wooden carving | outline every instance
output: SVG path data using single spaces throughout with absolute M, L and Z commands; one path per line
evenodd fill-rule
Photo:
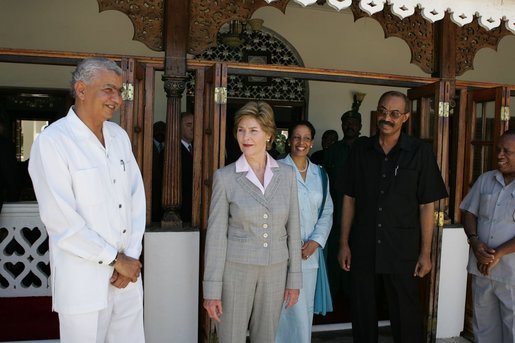
M 351 6 L 355 21 L 363 17 L 370 17 L 376 19 L 382 27 L 385 33 L 385 38 L 392 37 L 398 37 L 405 41 L 409 46 L 411 53 L 411 62 L 417 65 L 425 72 L 431 74 L 434 72 L 435 60 L 434 33 L 434 25 L 422 17 L 418 8 L 416 9 L 415 14 L 401 20 L 391 12 L 389 5 L 385 5 L 385 9 L 370 16 L 359 8 L 359 5 L 355 0 Z
M 284 13 L 289 0 L 279 0 L 269 4 L 262 0 L 221 0 L 217 1 L 207 0 L 192 0 L 191 5 L 190 30 L 188 50 L 190 54 L 199 54 L 208 48 L 216 45 L 216 40 L 217 34 L 223 24 L 233 20 L 246 21 L 258 9 L 262 7 L 269 6 L 276 7 Z
M 140 0 L 136 1 L 116 0 L 97 0 L 100 12 L 108 10 L 117 10 L 126 14 L 130 19 L 134 26 L 134 33 L 133 40 L 139 41 L 143 43 L 152 50 L 159 51 L 163 51 L 163 25 L 164 9 L 163 4 L 164 0 Z
M 278 0 L 269 4 L 262 0 L 191 0 L 190 9 L 190 24 L 188 42 L 188 53 L 199 54 L 209 47 L 216 45 L 217 34 L 223 24 L 233 20 L 245 21 L 258 9 L 265 6 L 274 6 L 284 13 L 289 0 Z M 435 71 L 436 60 L 435 37 L 435 25 L 422 17 L 418 8 L 414 14 L 402 20 L 392 13 L 388 4 L 383 11 L 370 16 L 359 8 L 358 2 L 354 1 L 351 6 L 355 21 L 363 17 L 371 17 L 377 20 L 383 28 L 386 38 L 393 36 L 403 39 L 409 46 L 411 53 L 411 62 L 419 66 L 425 72 L 432 75 Z M 158 51 L 163 51 L 163 34 L 164 0 L 97 0 L 100 11 L 111 10 L 117 10 L 127 14 L 134 26 L 134 39 L 143 43 L 153 50 Z M 500 39 L 512 33 L 503 25 L 489 31 L 479 25 L 477 19 L 462 27 L 457 26 L 456 45 L 456 74 L 461 75 L 468 70 L 473 69 L 473 60 L 477 52 L 482 48 L 488 47 L 496 50 Z M 320 5 L 325 1 L 320 0 Z
M 249 18 L 258 9 L 265 6 L 276 7 L 284 13 L 289 0 L 279 0 L 269 4 L 262 0 L 221 0 L 217 1 L 207 0 L 191 0 L 190 9 L 190 25 L 188 43 L 188 51 L 193 54 L 198 54 L 210 47 L 216 45 L 216 35 L 223 24 L 232 20 L 238 20 L 243 21 Z M 138 0 L 134 1 L 118 0 L 97 0 L 100 12 L 107 10 L 117 10 L 126 14 L 134 25 L 134 35 L 133 39 L 141 42 L 151 49 L 157 51 L 164 51 L 163 34 L 164 0 Z
M 504 23 L 498 27 L 491 30 L 487 30 L 479 25 L 477 18 L 470 23 L 462 27 L 457 26 L 456 45 L 456 74 L 461 75 L 468 70 L 473 69 L 473 61 L 476 54 L 480 49 L 487 47 L 496 50 L 500 41 L 504 36 L 513 34 L 505 27 Z

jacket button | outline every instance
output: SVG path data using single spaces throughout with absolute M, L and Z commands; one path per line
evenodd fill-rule
M 264 219 L 268 219 L 268 214 L 265 213 L 263 216 Z
M 268 247 L 268 243 L 265 242 L 263 245 L 263 247 L 266 247 L 264 248 Z
M 266 234 L 265 232 L 263 235 L 264 238 L 267 238 L 268 236 L 267 232 Z
M 266 224 L 263 224 L 263 228 L 266 229 L 268 228 L 268 224 L 264 223 Z
M 102 264 L 103 264 L 103 261 L 100 261 L 97 263 Z

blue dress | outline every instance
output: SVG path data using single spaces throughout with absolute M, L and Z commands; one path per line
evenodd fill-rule
M 279 161 L 293 166 L 296 172 L 298 192 L 301 233 L 301 237 L 304 243 L 310 240 L 316 241 L 320 246 L 324 247 L 332 225 L 333 204 L 329 192 L 329 185 L 327 185 L 327 194 L 324 208 L 319 216 L 323 199 L 321 168 L 317 165 L 309 162 L 305 181 L 295 166 L 293 159 L 289 156 Z M 311 342 L 311 333 L 313 313 L 315 288 L 320 248 L 308 259 L 302 261 L 303 284 L 297 304 L 289 309 L 282 309 L 275 343 L 307 343 Z

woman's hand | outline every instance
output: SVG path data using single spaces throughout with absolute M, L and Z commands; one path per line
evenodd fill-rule
M 284 301 L 285 307 L 286 309 L 291 307 L 295 305 L 297 302 L 299 297 L 300 291 L 299 289 L 289 289 L 287 288 L 284 293 Z
M 209 317 L 214 320 L 219 322 L 220 321 L 220 317 L 222 314 L 222 303 L 220 299 L 204 299 L 203 303 L 203 307 L 205 308 L 208 313 Z
M 303 244 L 303 245 L 301 249 L 302 257 L 305 261 L 306 260 L 311 257 L 320 246 L 316 241 L 310 240 Z

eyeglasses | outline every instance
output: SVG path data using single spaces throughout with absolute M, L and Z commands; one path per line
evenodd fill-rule
M 391 118 L 396 119 L 400 118 L 401 116 L 407 114 L 399 112 L 401 111 L 395 110 L 390 111 L 382 107 L 377 109 L 378 115 L 378 116 L 382 116 L 385 117 L 389 115 Z
M 306 137 L 308 136 L 303 137 L 297 136 L 292 136 L 292 141 L 302 141 L 307 143 L 311 143 L 312 139 L 311 137 Z

